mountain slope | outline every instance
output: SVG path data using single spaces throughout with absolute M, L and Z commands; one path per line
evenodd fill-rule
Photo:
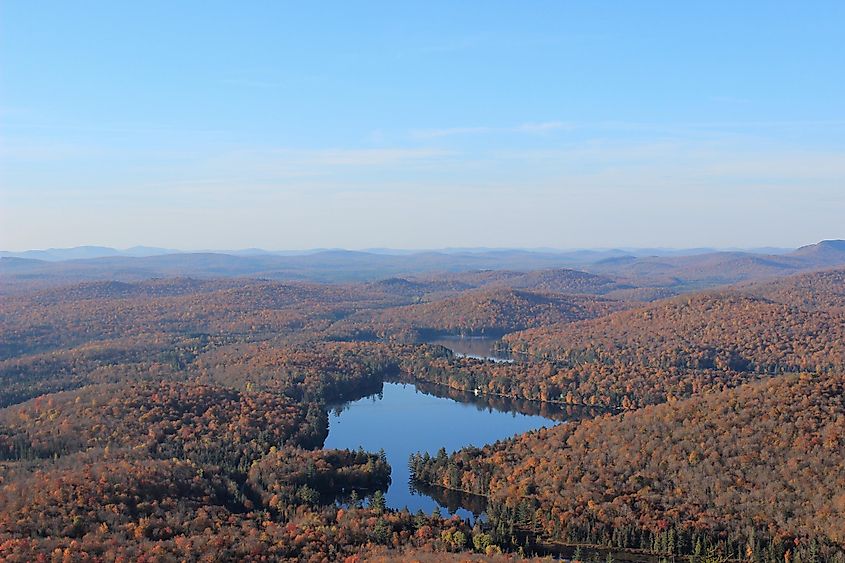
M 549 540 L 595 543 L 612 536 L 628 546 L 653 549 L 656 534 L 673 530 L 672 552 L 692 553 L 696 534 L 728 540 L 731 551 L 758 561 L 769 548 L 781 562 L 785 551 L 815 551 L 816 557 L 827 561 L 845 542 L 845 375 L 820 376 L 786 376 L 716 394 L 698 396 L 679 402 L 545 429 L 482 448 L 466 448 L 442 462 L 436 458 L 416 459 L 416 474 L 431 482 L 486 495 L 517 512 Z M 826 542 L 839 543 L 822 554 Z M 661 550 L 670 548 L 661 538 Z

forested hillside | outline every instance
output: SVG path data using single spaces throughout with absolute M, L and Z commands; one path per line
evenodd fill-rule
M 570 556 L 579 548 L 604 559 L 606 547 L 643 557 L 685 556 L 694 560 L 841 561 L 844 538 L 843 408 L 845 361 L 845 294 L 843 270 L 823 271 L 658 299 L 664 289 L 569 270 L 456 272 L 343 284 L 176 278 L 135 282 L 98 282 L 12 292 L 0 302 L 0 560 L 29 561 L 46 552 L 72 559 L 171 559 L 216 554 L 235 559 L 333 559 L 372 553 L 435 559 L 444 553 L 546 553 Z M 390 482 L 390 467 L 381 453 L 323 449 L 330 403 L 377 393 L 385 382 L 409 383 L 482 408 L 507 408 L 566 422 L 489 446 L 411 458 L 418 483 L 439 499 L 452 490 L 486 497 L 487 520 L 475 523 L 388 508 L 382 493 Z M 464 356 L 425 341 L 430 335 L 505 335 L 500 346 L 512 359 L 495 361 Z
M 720 543 L 739 559 L 779 558 L 786 549 L 830 557 L 845 536 L 845 378 L 841 375 L 789 375 L 731 390 L 568 425 L 529 434 L 485 448 L 465 450 L 449 458 L 417 458 L 411 461 L 418 479 L 491 497 L 503 505 L 501 512 L 521 527 L 552 541 L 627 545 L 647 549 L 671 536 L 673 545 L 661 544 L 659 550 L 679 554 L 692 553 L 696 542 Z
M 840 312 L 815 309 L 809 310 L 763 298 L 730 293 L 720 293 L 678 297 L 643 308 L 619 313 L 595 320 L 567 326 L 545 327 L 507 336 L 506 340 L 515 351 L 532 356 L 560 359 L 573 364 L 610 361 L 644 365 L 653 368 L 725 369 L 769 373 L 805 370 L 822 371 L 845 368 L 845 350 L 839 344 L 845 336 L 845 316 Z
M 837 269 L 793 276 L 766 282 L 756 282 L 741 287 L 744 291 L 770 299 L 774 301 L 810 310 L 840 310 L 845 308 L 845 270 Z
M 413 340 L 436 334 L 490 335 L 495 336 L 530 327 L 544 326 L 599 316 L 624 307 L 620 302 L 600 298 L 558 294 L 548 294 L 508 289 L 483 289 L 464 292 L 454 297 L 449 297 L 425 303 L 385 309 L 372 316 L 362 315 L 354 316 L 336 325 L 334 329 L 347 325 L 370 331 L 381 337 L 403 338 Z

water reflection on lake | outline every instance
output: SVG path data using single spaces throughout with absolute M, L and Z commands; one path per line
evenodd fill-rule
M 469 336 L 443 336 L 435 338 L 426 339 L 426 343 L 440 345 L 449 349 L 458 356 L 490 360 L 498 362 L 510 362 L 514 361 L 498 348 L 502 341 L 497 338 Z
M 458 507 L 455 500 L 443 495 L 432 496 L 410 484 L 408 461 L 411 454 L 417 452 L 428 452 L 433 455 L 443 446 L 449 453 L 470 445 L 480 446 L 545 426 L 549 427 L 556 422 L 542 416 L 496 410 L 487 403 L 466 403 L 424 392 L 410 384 L 385 383 L 381 392 L 351 402 L 330 406 L 329 433 L 324 448 L 355 449 L 359 447 L 375 452 L 384 449 L 392 469 L 392 482 L 386 494 L 387 505 L 394 508 L 408 507 L 412 511 L 422 510 L 428 514 L 435 508 L 442 508 L 466 518 L 483 510 L 483 503 L 472 506 L 465 503 L 473 512 Z

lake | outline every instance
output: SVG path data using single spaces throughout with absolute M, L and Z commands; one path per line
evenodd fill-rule
M 433 455 L 443 446 L 449 453 L 470 445 L 480 446 L 545 426 L 549 427 L 558 423 L 546 417 L 498 410 L 486 404 L 464 402 L 420 390 L 412 384 L 384 383 L 382 391 L 354 401 L 330 406 L 329 419 L 329 432 L 324 448 L 353 449 L 360 447 L 373 452 L 384 449 L 392 469 L 392 482 L 386 494 L 387 505 L 398 510 L 406 506 L 413 512 L 421 509 L 428 514 L 437 507 L 465 518 L 476 516 L 483 510 L 483 502 L 469 510 L 457 507 L 458 501 L 440 491 L 432 491 L 432 497 L 410 486 L 409 457 L 414 452 L 428 452 Z
M 504 355 L 498 350 L 498 346 L 501 342 L 499 338 L 468 336 L 441 336 L 436 338 L 426 339 L 426 343 L 440 345 L 450 349 L 455 355 L 479 359 L 484 359 L 499 362 L 512 362 L 512 359 Z

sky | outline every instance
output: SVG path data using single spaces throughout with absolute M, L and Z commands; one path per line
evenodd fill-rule
M 20 250 L 93 244 L 123 248 L 139 245 L 186 249 L 236 249 L 511 247 L 594 248 L 623 247 L 789 247 L 845 236 L 845 2 L 711 1 L 707 2 L 633 1 L 217 2 L 213 1 L 67 2 L 0 0 L 0 250 Z

